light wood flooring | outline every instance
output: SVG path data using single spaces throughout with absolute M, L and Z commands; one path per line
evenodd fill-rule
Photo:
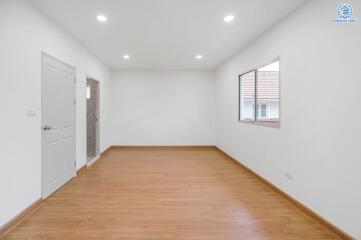
M 269 240 L 273 239 L 296 240 L 322 240 L 339 239 L 334 234 L 310 218 L 280 195 L 269 188 L 242 167 L 215 148 L 124 148 L 109 149 L 99 161 L 68 183 L 44 202 L 40 209 L 7 234 L 4 239 L 60 239 L 67 240 L 78 239 L 165 240 Z

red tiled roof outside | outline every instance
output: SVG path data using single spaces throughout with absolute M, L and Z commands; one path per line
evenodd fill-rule
M 257 94 L 258 100 L 279 100 L 279 72 L 275 71 L 257 71 L 258 76 L 257 87 Z M 242 98 L 245 100 L 254 100 L 254 91 L 255 85 L 254 78 L 255 72 L 250 73 L 246 74 L 241 77 L 241 82 Z

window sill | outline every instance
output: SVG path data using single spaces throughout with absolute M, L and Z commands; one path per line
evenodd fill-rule
M 279 129 L 281 128 L 281 126 L 280 122 L 272 122 L 274 123 L 268 122 L 252 121 L 247 121 L 239 120 L 240 123 L 244 123 L 252 125 L 267 127 Z

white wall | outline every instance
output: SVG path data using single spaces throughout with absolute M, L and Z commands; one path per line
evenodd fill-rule
M 85 96 L 86 74 L 100 81 L 101 95 L 101 127 L 103 131 L 101 135 L 101 151 L 109 146 L 109 142 L 105 137 L 105 125 L 108 118 L 107 100 L 108 83 L 110 75 L 109 69 L 100 62 L 77 42 L 71 38 L 45 17 L 26 1 L 22 0 L 0 0 L 0 76 L 1 80 L 0 95 L 1 116 L 0 121 L 0 144 L 1 148 L 0 167 L 0 227 L 32 203 L 41 197 L 41 59 L 41 50 L 75 67 L 77 72 L 77 120 L 76 124 L 77 130 L 76 148 L 77 152 L 77 164 L 78 168 L 86 163 L 86 101 Z M 36 111 L 37 115 L 33 117 L 27 117 L 27 110 Z
M 41 98 L 41 50 L 77 68 L 77 168 L 86 163 L 86 103 L 85 96 L 86 74 L 100 81 L 101 95 L 101 151 L 111 145 L 211 145 L 215 144 L 214 121 L 214 90 L 217 98 L 216 125 L 217 145 L 222 149 L 266 178 L 286 192 L 350 234 L 361 239 L 361 173 L 361 150 L 359 138 L 361 131 L 360 89 L 361 63 L 361 1 L 349 1 L 354 6 L 357 22 L 352 24 L 337 24 L 333 22 L 339 0 L 319 0 L 311 1 L 285 21 L 254 42 L 217 70 L 216 91 L 213 71 L 114 71 L 112 82 L 108 82 L 110 73 L 107 67 L 24 0 L 0 0 L 0 106 L 2 110 L 0 120 L 0 144 L 1 148 L 0 169 L 0 227 L 41 196 L 41 131 Z M 281 56 L 281 130 L 238 123 L 238 74 L 268 62 L 277 56 Z M 35 110 L 38 116 L 26 117 L 27 110 Z M 292 182 L 285 177 L 286 172 L 293 176 Z
M 361 1 L 349 1 L 354 7 L 354 17 L 359 20 L 352 24 L 341 24 L 332 22 L 336 17 L 336 9 L 341 1 L 331 0 L 315 0 L 308 3 L 280 24 L 253 42 L 220 67 L 217 71 L 216 96 L 217 96 L 216 125 L 217 146 L 267 179 L 286 192 L 353 236 L 361 240 L 361 146 L 359 137 L 361 133 L 361 109 L 360 105 L 361 73 Z M 237 122 L 238 106 L 238 74 L 266 63 L 278 56 L 281 56 L 281 129 L 270 128 Z M 293 180 L 288 180 L 285 176 L 286 172 L 293 176 Z
M 215 71 L 168 71 L 146 70 L 144 71 L 117 71 L 112 74 L 111 91 L 111 105 L 112 117 L 111 121 L 112 137 L 112 145 L 215 145 L 214 125 L 215 99 L 214 93 L 215 79 Z

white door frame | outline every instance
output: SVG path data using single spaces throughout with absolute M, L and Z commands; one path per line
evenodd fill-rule
M 86 156 L 87 166 L 90 166 L 96 162 L 100 157 L 100 111 L 100 81 L 90 75 L 86 75 L 85 93 L 87 90 L 87 82 L 88 80 L 92 80 L 97 82 L 97 98 L 96 100 L 97 104 L 96 119 L 97 117 L 96 126 L 96 140 L 95 138 L 96 144 L 96 156 L 92 159 L 89 162 L 88 159 L 87 150 L 86 152 Z M 88 112 L 87 105 L 87 98 L 85 99 L 86 103 L 86 108 L 85 115 L 87 120 L 87 113 Z M 88 147 L 87 134 L 85 139 L 86 145 L 86 147 Z M 86 119 L 86 125 L 88 124 L 88 119 L 87 121 Z
M 41 51 L 41 115 L 41 124 L 40 128 L 41 132 L 41 193 L 42 199 L 46 198 L 43 184 L 44 166 L 44 164 L 43 142 L 44 142 L 42 129 L 44 125 L 43 118 L 43 110 L 44 112 L 43 105 L 43 83 L 44 79 L 43 72 L 43 64 L 44 56 L 59 62 L 69 67 L 70 68 L 74 69 L 75 74 L 74 85 L 74 98 L 75 96 L 74 103 L 74 128 L 73 132 L 74 136 L 74 150 L 75 148 L 74 155 L 74 172 L 73 177 L 77 176 L 76 175 L 77 170 L 76 161 L 76 151 L 77 153 L 76 145 L 76 141 L 77 137 L 76 133 L 77 129 L 77 121 L 76 123 L 77 117 L 76 119 L 77 107 L 76 96 L 77 96 L 76 92 L 77 76 L 76 68 L 73 66 L 43 51 Z

